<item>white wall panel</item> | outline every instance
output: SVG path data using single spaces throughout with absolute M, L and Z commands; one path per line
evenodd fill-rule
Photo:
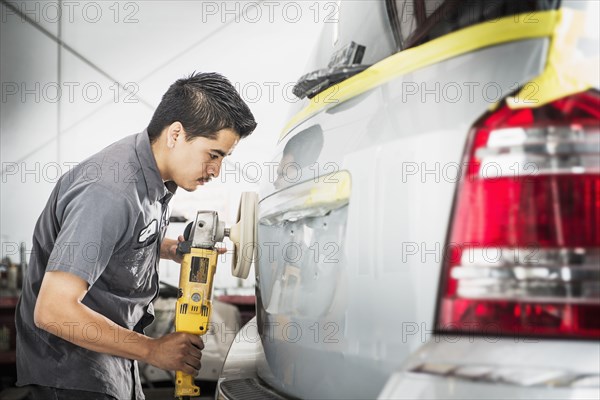
M 53 176 L 56 169 L 52 163 L 56 158 L 56 146 L 58 97 L 56 97 L 57 77 L 57 47 L 56 43 L 10 10 L 3 3 L 0 7 L 0 78 L 2 86 L 2 96 L 0 108 L 0 154 L 2 174 L 0 184 L 0 232 L 2 244 L 2 255 L 9 255 L 13 261 L 18 261 L 18 255 L 5 253 L 7 243 L 30 242 L 35 223 L 53 186 Z
M 231 223 L 236 216 L 241 191 L 257 189 L 257 172 L 262 175 L 294 101 L 290 86 L 305 72 L 305 66 L 326 16 L 326 9 L 316 1 L 280 2 L 208 1 L 89 1 L 63 2 L 60 26 L 56 16 L 56 1 L 10 1 L 30 20 L 24 19 L 2 5 L 1 36 L 1 82 L 24 82 L 27 87 L 40 83 L 39 102 L 29 93 L 22 101 L 19 93 L 2 101 L 0 132 L 2 162 L 24 161 L 60 167 L 66 173 L 69 163 L 78 162 L 124 136 L 138 132 L 146 127 L 162 95 L 175 80 L 196 71 L 217 71 L 228 77 L 248 103 L 259 124 L 254 134 L 240 143 L 224 168 L 228 173 L 193 193 L 179 192 L 172 201 L 173 213 L 193 218 L 197 209 L 214 209 L 220 211 L 221 218 Z M 1 226 L 2 240 L 26 241 L 29 248 L 34 225 L 54 185 L 53 180 L 35 182 L 31 173 L 24 184 L 11 175 L 2 183 Z M 228 268 L 220 268 L 217 280 L 220 286 L 237 285 L 238 281 L 230 277 Z M 60 71 L 56 39 L 59 34 L 64 46 L 60 53 Z M 59 97 L 52 89 L 58 86 L 63 91 Z M 170 233 L 174 236 L 181 227 L 173 226 Z M 123 84 L 134 96 L 124 92 Z M 45 97 L 43 87 L 49 83 Z M 57 169 L 46 169 L 48 175 Z M 32 25 L 38 24 L 46 33 Z

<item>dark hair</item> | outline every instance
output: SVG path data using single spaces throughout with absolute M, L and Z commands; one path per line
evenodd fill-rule
M 223 129 L 232 129 L 242 138 L 252 134 L 257 124 L 250 110 L 228 79 L 217 73 L 194 73 L 188 77 L 180 79 L 171 85 L 164 95 L 153 116 L 147 129 L 150 141 L 154 142 L 160 135 L 164 128 L 177 121 L 182 124 L 187 134 L 187 140 L 200 136 L 214 139 L 217 132 Z

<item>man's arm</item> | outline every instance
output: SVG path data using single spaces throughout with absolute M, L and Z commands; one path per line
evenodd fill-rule
M 195 376 L 200 368 L 201 350 L 204 346 L 201 339 L 195 335 L 180 333 L 173 333 L 154 339 L 122 327 L 84 305 L 82 301 L 88 289 L 88 283 L 76 275 L 61 271 L 45 272 L 34 311 L 34 321 L 36 326 L 79 346 L 94 351 L 142 361 L 165 370 L 177 370 Z M 92 324 L 100 332 L 90 339 L 86 330 Z
M 180 235 L 177 240 L 166 238 L 164 238 L 161 244 L 160 253 L 160 258 L 174 261 L 180 263 L 182 262 L 182 257 L 176 252 L 178 243 L 185 241 L 184 236 Z

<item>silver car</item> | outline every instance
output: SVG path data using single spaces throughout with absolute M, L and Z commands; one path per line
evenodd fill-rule
M 259 249 L 255 265 L 257 317 L 237 333 L 218 383 L 218 399 L 281 398 L 456 398 L 600 398 L 600 177 L 599 10 L 597 1 L 418 1 L 339 1 L 335 22 L 327 24 L 307 70 L 293 90 L 300 99 L 272 157 L 277 172 L 261 184 L 258 231 Z

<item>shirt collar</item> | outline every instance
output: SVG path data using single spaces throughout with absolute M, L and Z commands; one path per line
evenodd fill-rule
M 162 203 L 168 203 L 170 199 L 177 189 L 177 185 L 171 181 L 163 183 L 154 155 L 152 151 L 147 129 L 136 135 L 135 148 L 136 154 L 140 163 L 145 182 L 148 195 L 153 202 L 158 201 Z

